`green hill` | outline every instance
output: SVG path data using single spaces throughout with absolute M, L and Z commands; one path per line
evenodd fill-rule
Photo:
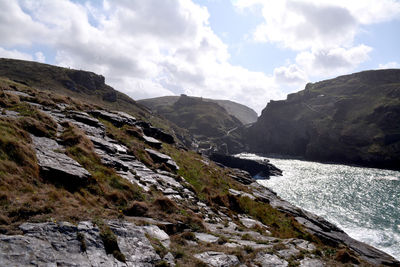
M 287 100 L 279 101 L 271 101 L 263 111 L 259 119 L 249 130 L 246 136 L 252 151 L 264 153 L 277 153 L 304 157 L 311 160 L 360 164 L 369 166 L 399 169 L 400 163 L 400 70 L 396 69 L 368 71 L 338 77 L 334 79 L 309 84 L 300 92 L 288 95 Z
M 247 124 L 255 122 L 257 119 L 257 113 L 252 109 L 246 106 L 232 101 L 226 100 L 219 100 L 204 98 L 202 98 L 203 101 L 215 103 L 222 107 L 231 115 L 235 117 L 243 124 Z M 149 108 L 158 112 L 164 107 L 173 105 L 179 98 L 179 96 L 165 96 L 163 97 L 159 97 L 147 99 L 139 100 L 137 102 Z
M 156 110 L 158 114 L 182 128 L 186 129 L 196 138 L 200 151 L 207 153 L 216 150 L 222 153 L 233 153 L 243 149 L 242 145 L 241 134 L 243 124 L 235 117 L 229 114 L 225 108 L 214 102 L 208 101 L 198 97 L 191 97 L 184 95 L 177 98 L 173 96 L 162 97 L 154 100 L 150 99 L 146 104 Z M 142 100 L 140 103 L 144 104 Z

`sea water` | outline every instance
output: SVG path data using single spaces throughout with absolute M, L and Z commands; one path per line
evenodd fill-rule
M 326 164 L 293 159 L 284 159 L 268 157 L 271 163 L 283 170 L 283 176 L 272 177 L 268 180 L 257 180 L 260 184 L 272 189 L 282 198 L 299 207 L 318 215 L 335 224 L 353 238 L 371 245 L 391 255 L 400 260 L 400 171 L 395 171 L 334 164 Z M 242 158 L 255 159 L 265 159 L 266 157 L 243 153 L 238 155 Z

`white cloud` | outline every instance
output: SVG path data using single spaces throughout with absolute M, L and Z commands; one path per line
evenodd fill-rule
M 163 95 L 180 94 L 189 90 L 195 95 L 213 98 L 232 99 L 250 106 L 260 111 L 270 99 L 283 98 L 283 94 L 277 85 L 275 77 L 259 72 L 252 72 L 247 69 L 229 64 L 230 56 L 227 45 L 214 33 L 209 24 L 209 14 L 207 9 L 188 0 L 125 0 L 81 3 L 67 0 L 52 1 L 48 0 L 34 1 L 30 0 L 10 1 L 0 0 L 8 9 L 7 14 L 0 12 L 0 21 L 7 17 L 7 27 L 0 25 L 0 37 L 0 45 L 38 45 L 51 47 L 55 52 L 55 60 L 58 65 L 97 72 L 105 76 L 107 83 L 137 99 Z M 35 60 L 46 61 L 44 55 L 39 52 L 35 54 Z M 15 39 L 10 38 L 10 28 L 16 33 Z M 28 34 L 31 30 L 35 34 Z
M 33 60 L 31 55 L 19 51 L 14 49 L 12 50 L 7 50 L 1 47 L 0 48 L 0 58 L 11 58 L 25 60 Z
M 357 0 L 353 1 L 343 0 L 282 0 L 278 1 L 270 0 L 235 0 L 234 5 L 242 11 L 248 10 L 252 12 L 257 8 L 262 11 L 263 21 L 253 31 L 253 40 L 257 42 L 268 42 L 276 44 L 283 48 L 297 51 L 296 62 L 296 67 L 292 67 L 292 70 L 297 69 L 297 74 L 306 73 L 306 75 L 285 75 L 290 71 L 286 65 L 275 69 L 278 81 L 286 82 L 289 77 L 331 77 L 353 70 L 360 64 L 368 60 L 372 47 L 362 44 L 354 44 L 355 36 L 362 30 L 362 26 L 391 20 L 395 18 L 400 18 L 400 2 L 395 0 Z
M 296 56 L 296 60 L 297 64 L 303 68 L 307 72 L 314 76 L 330 75 L 333 73 L 344 73 L 349 71 L 359 64 L 365 61 L 369 58 L 368 54 L 372 51 L 371 47 L 364 45 L 361 45 L 347 49 L 343 48 L 324 49 L 309 51 L 301 52 Z
M 289 84 L 304 84 L 308 79 L 307 74 L 300 68 L 296 64 L 292 64 L 288 66 L 282 66 L 274 69 L 274 76 L 276 80 L 278 83 Z
M 35 59 L 36 61 L 44 63 L 46 60 L 46 59 L 43 53 L 39 51 L 40 52 L 36 52 L 35 55 Z
M 396 62 L 392 61 L 393 62 L 389 62 L 384 64 L 379 64 L 378 69 L 387 69 L 400 68 L 400 64 Z

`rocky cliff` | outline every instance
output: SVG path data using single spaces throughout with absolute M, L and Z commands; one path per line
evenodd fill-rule
M 271 191 L 255 182 L 248 173 L 220 166 L 196 153 L 181 146 L 172 135 L 131 114 L 107 109 L 54 93 L 50 94 L 9 79 L 0 78 L 0 266 L 257 266 L 345 266 L 349 264 L 363 266 L 379 265 L 398 266 L 400 263 L 385 253 L 352 239 L 339 229 L 321 218 L 297 208 L 282 200 Z
M 358 164 L 375 167 L 400 169 L 400 70 L 387 70 L 367 71 L 344 76 L 320 82 L 307 84 L 306 88 L 300 92 L 288 95 L 287 99 L 282 101 L 271 101 L 263 111 L 259 119 L 250 129 L 246 136 L 252 151 L 263 153 L 274 153 L 305 157 L 306 159 L 320 161 L 328 161 L 351 164 Z

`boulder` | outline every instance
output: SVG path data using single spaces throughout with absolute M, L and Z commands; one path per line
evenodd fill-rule
M 31 135 L 38 163 L 42 177 L 56 183 L 60 183 L 68 187 L 74 187 L 83 185 L 88 183 L 88 180 L 91 176 L 89 172 L 85 169 L 76 161 L 63 153 L 57 152 L 64 148 L 55 141 L 45 137 L 38 137 Z

